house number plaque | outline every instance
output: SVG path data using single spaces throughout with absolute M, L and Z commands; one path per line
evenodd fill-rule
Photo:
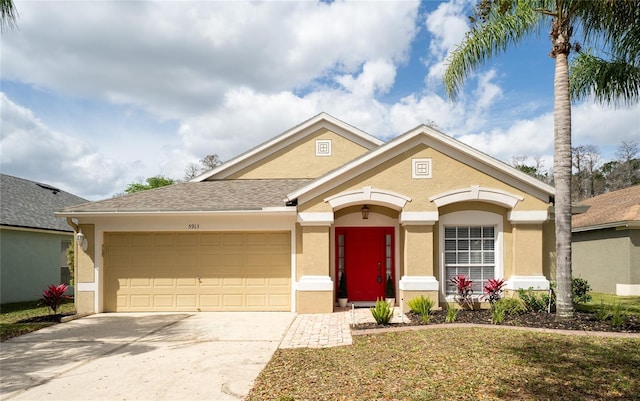
M 186 227 L 190 230 L 195 230 L 200 228 L 199 224 L 197 223 L 191 223 L 193 224 L 188 224 L 188 227 Z

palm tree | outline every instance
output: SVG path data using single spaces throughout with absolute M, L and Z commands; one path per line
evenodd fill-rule
M 550 28 L 551 48 L 549 56 L 555 59 L 554 94 L 554 180 L 556 188 L 555 206 L 557 274 L 557 303 L 556 320 L 564 320 L 573 317 L 571 261 L 571 108 L 569 85 L 569 70 L 568 57 L 572 49 L 579 50 L 579 45 L 571 43 L 574 27 L 583 28 L 584 39 L 594 39 L 619 53 L 624 53 L 625 45 L 613 43 L 619 33 L 635 29 L 628 27 L 638 21 L 640 13 L 640 2 L 636 0 L 480 0 L 476 8 L 477 20 L 461 45 L 450 54 L 449 63 L 444 75 L 445 88 L 448 95 L 454 99 L 463 83 L 473 69 L 481 65 L 497 53 L 504 52 L 512 45 L 516 45 L 529 35 L 535 34 L 545 28 Z
M 16 26 L 17 11 L 13 2 L 13 0 L 0 0 L 0 31 L 4 32 L 8 28 L 12 28 Z

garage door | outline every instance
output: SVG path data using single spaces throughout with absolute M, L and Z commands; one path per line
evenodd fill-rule
M 291 253 L 289 232 L 211 232 L 207 233 L 105 233 L 105 311 L 289 311 L 291 307 Z

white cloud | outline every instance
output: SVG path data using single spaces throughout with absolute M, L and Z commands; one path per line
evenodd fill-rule
M 432 85 L 440 82 L 444 73 L 447 55 L 458 45 L 463 41 L 465 33 L 469 30 L 465 10 L 469 4 L 469 0 L 455 0 L 439 4 L 436 10 L 428 14 L 425 20 L 425 25 L 427 29 L 433 36 L 429 48 L 429 55 L 427 58 L 429 69 L 426 79 L 426 83 Z
M 418 21 L 418 2 L 352 2 L 337 0 L 330 4 L 310 2 L 103 2 L 94 3 L 18 2 L 20 30 L 2 35 L 2 81 L 35 90 L 2 102 L 2 170 L 32 179 L 60 176 L 60 187 L 86 197 L 108 197 L 138 178 L 160 174 L 182 179 L 186 165 L 214 152 L 226 161 L 322 111 L 383 139 L 389 139 L 422 123 L 435 122 L 440 130 L 505 161 L 519 155 L 553 155 L 552 115 L 548 106 L 521 96 L 502 65 L 474 74 L 455 104 L 443 98 L 433 88 L 441 79 L 445 58 L 468 29 L 466 17 L 471 0 L 454 0 L 431 7 L 436 9 Z M 604 148 L 640 136 L 639 108 L 613 111 L 586 103 L 574 107 L 574 144 L 593 143 Z M 395 91 L 399 74 L 417 71 L 407 58 L 413 46 L 414 55 L 422 54 L 428 84 L 422 88 L 422 74 L 413 88 Z M 94 115 L 85 114 L 85 104 L 66 109 L 58 103 L 41 106 L 24 99 L 35 98 L 44 91 L 63 101 L 69 93 L 86 102 Z M 428 31 L 414 43 L 420 24 Z M 388 103 L 380 99 L 401 98 Z
M 106 99 L 114 102 L 134 104 L 165 119 L 183 118 L 201 114 L 221 105 L 229 91 L 246 86 L 260 93 L 276 93 L 294 88 L 303 88 L 329 72 L 354 73 L 370 60 L 387 60 L 393 64 L 405 60 L 416 32 L 417 1 L 366 3 L 337 1 L 330 4 L 303 2 L 76 2 L 72 6 L 53 1 L 43 3 L 19 2 L 20 30 L 2 36 L 3 57 L 2 62 L 3 78 L 27 83 L 68 94 Z M 383 90 L 388 82 L 376 89 Z
M 377 60 L 364 63 L 362 73 L 356 78 L 349 74 L 337 77 L 336 81 L 340 83 L 346 90 L 358 96 L 365 97 L 371 97 L 377 94 L 386 93 L 393 85 L 395 80 L 396 72 L 395 66 L 390 62 L 382 60 Z
M 120 177 L 126 172 L 127 168 L 119 162 L 106 158 L 88 144 L 70 136 L 51 130 L 33 115 L 31 111 L 12 102 L 4 93 L 0 93 L 0 105 L 2 125 L 2 135 L 0 139 L 0 165 L 3 173 L 9 174 L 36 181 L 40 181 L 55 185 L 68 192 L 94 199 L 105 197 L 123 187 Z

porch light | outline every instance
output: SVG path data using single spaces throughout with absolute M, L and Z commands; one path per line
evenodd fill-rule
M 79 245 L 82 249 L 84 251 L 86 251 L 88 247 L 88 241 L 85 236 L 80 230 L 76 235 L 76 240 Z
M 368 219 L 370 209 L 369 209 L 367 205 L 364 205 L 360 210 L 362 214 L 362 219 Z

